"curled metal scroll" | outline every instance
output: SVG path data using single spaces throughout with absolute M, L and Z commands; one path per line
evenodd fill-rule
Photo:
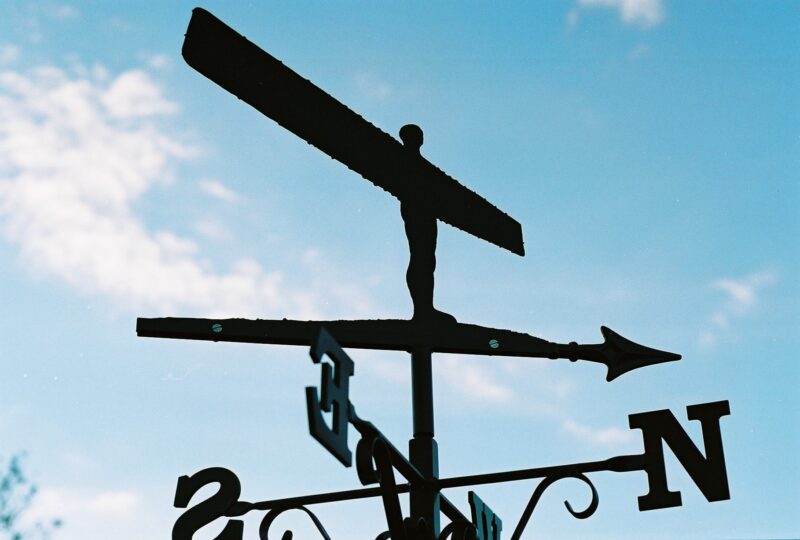
M 380 475 L 375 465 L 373 457 L 375 445 L 378 439 L 377 435 L 370 434 L 362 436 L 357 444 L 356 449 L 356 467 L 359 480 L 363 485 L 367 485 L 379 483 L 380 479 Z
M 591 490 L 592 498 L 587 508 L 582 511 L 575 511 L 572 506 L 568 501 L 564 501 L 565 506 L 572 516 L 578 519 L 585 519 L 589 517 L 596 511 L 599 501 L 599 497 L 596 489 L 593 483 L 582 473 L 572 474 L 574 475 L 560 476 L 553 476 L 547 477 L 538 484 L 531 497 L 521 517 L 519 522 L 512 535 L 510 540 L 519 540 L 524 530 L 527 525 L 534 510 L 545 490 L 557 481 L 567 478 L 573 478 L 583 481 Z
M 449 536 L 454 540 L 475 540 L 476 536 L 476 530 L 474 525 L 468 522 L 462 522 L 452 522 L 443 528 L 439 536 L 439 540 L 447 540 Z
M 381 496 L 383 501 L 387 524 L 391 538 L 395 540 L 406 540 L 408 537 L 406 524 L 403 519 L 402 512 L 399 501 L 389 449 L 383 439 L 377 438 L 372 441 L 372 454 L 378 481 L 382 492 Z
M 289 510 L 299 510 L 303 511 L 309 516 L 324 540 L 331 540 L 329 535 L 315 514 L 304 506 L 289 506 L 291 507 L 275 508 L 269 511 L 262 520 L 259 529 L 259 536 L 260 540 L 269 540 L 269 531 L 270 527 L 276 518 L 282 513 Z M 285 530 L 280 540 L 292 540 L 294 534 L 289 530 Z

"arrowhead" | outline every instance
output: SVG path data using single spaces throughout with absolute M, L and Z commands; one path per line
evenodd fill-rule
M 638 344 L 623 337 L 605 326 L 601 326 L 601 331 L 606 341 L 600 347 L 606 358 L 606 363 L 608 367 L 607 381 L 611 381 L 627 372 L 642 367 L 667 362 L 681 360 L 681 355 L 647 347 Z

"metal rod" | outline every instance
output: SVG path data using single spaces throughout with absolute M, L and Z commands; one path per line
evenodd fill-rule
M 381 487 L 374 487 L 332 492 L 263 501 L 252 503 L 240 501 L 231 506 L 226 514 L 227 517 L 241 516 L 252 510 L 264 511 L 282 507 L 292 507 L 359 499 L 381 496 Z M 409 483 L 397 485 L 397 493 L 408 493 L 411 488 Z
M 411 353 L 413 428 L 414 436 L 434 437 L 434 422 L 431 353 L 430 349 L 422 348 L 416 348 Z
M 394 467 L 411 483 L 422 484 L 425 480 L 424 476 L 382 433 L 372 423 L 359 418 L 351 403 L 349 421 L 359 432 L 364 437 L 368 438 L 376 436 L 382 439 L 389 449 Z
M 534 468 L 448 478 L 434 480 L 436 487 L 440 489 L 513 481 L 517 481 L 538 478 L 561 476 L 568 476 L 599 471 L 624 472 L 643 470 L 644 466 L 644 455 L 636 454 L 613 457 L 605 460 L 567 465 Z
M 605 460 L 566 465 L 534 468 L 431 480 L 436 489 L 444 489 L 484 484 L 526 480 L 535 478 L 575 476 L 584 473 L 608 471 L 609 472 L 628 472 L 642 470 L 644 466 L 644 454 L 636 454 L 613 457 Z M 279 507 L 291 507 L 376 497 L 381 495 L 381 488 L 373 487 L 293 497 L 252 503 L 240 501 L 231 506 L 225 516 L 230 517 L 240 516 L 252 510 L 269 510 Z M 445 496 L 440 495 L 442 512 L 452 520 L 462 516 L 456 507 Z M 412 493 L 411 483 L 397 484 L 397 493 Z
M 426 480 L 435 480 L 438 476 L 438 448 L 434 436 L 434 420 L 431 352 L 430 348 L 416 348 L 411 351 L 412 390 L 413 428 L 414 436 L 409 442 L 409 458 L 413 466 L 420 471 Z M 441 498 L 438 490 L 429 483 L 410 493 L 410 512 L 413 523 L 417 523 L 419 519 L 424 519 L 436 538 L 440 532 L 440 512 Z
M 334 335 L 343 348 L 356 348 L 405 351 L 419 347 L 427 348 L 432 352 L 500 356 L 581 359 L 605 364 L 609 368 L 607 380 L 612 380 L 628 371 L 649 365 L 678 360 L 680 355 L 642 346 L 627 339 L 605 327 L 600 327 L 606 342 L 599 344 L 557 344 L 523 333 L 456 322 L 444 332 L 430 333 L 422 322 L 411 320 L 360 320 L 316 321 L 178 318 L 137 318 L 137 335 L 144 337 L 310 346 L 323 326 Z
M 381 487 L 374 487 L 332 492 L 270 500 L 253 503 L 242 501 L 238 501 L 231 506 L 226 513 L 226 517 L 236 517 L 241 516 L 251 511 L 267 511 L 276 508 L 286 508 L 352 500 L 376 497 L 381 496 Z M 452 521 L 469 521 L 448 498 L 440 494 L 441 504 L 441 511 Z M 408 493 L 412 490 L 409 483 L 397 485 L 397 493 Z

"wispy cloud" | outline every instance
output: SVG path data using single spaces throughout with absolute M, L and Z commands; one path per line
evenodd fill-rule
M 634 440 L 634 435 L 631 431 L 615 427 L 603 428 L 595 428 L 570 420 L 565 420 L 562 424 L 562 429 L 575 436 L 583 442 L 598 446 L 616 446 L 629 443 Z
M 357 353 L 357 358 L 359 373 L 368 373 L 373 377 L 390 383 L 394 385 L 401 385 L 410 389 L 410 370 L 403 366 L 399 366 L 396 359 L 386 358 L 384 354 L 378 351 L 362 350 Z
M 195 371 L 203 365 L 201 364 L 196 364 L 185 370 L 179 375 L 175 375 L 175 373 L 171 371 L 161 378 L 162 381 L 180 382 L 185 380 Z
M 451 355 L 439 355 L 435 367 L 437 377 L 441 376 L 447 384 L 457 392 L 468 397 L 472 400 L 493 403 L 506 403 L 514 398 L 514 392 L 510 387 L 498 382 L 490 370 L 476 363 L 474 359 Z
M 650 52 L 650 48 L 647 44 L 641 43 L 631 49 L 628 54 L 628 59 L 633 61 L 641 59 L 647 56 Z
M 723 292 L 725 296 L 724 302 L 713 312 L 709 319 L 709 327 L 702 332 L 700 338 L 700 345 L 707 347 L 715 346 L 720 337 L 730 331 L 731 321 L 749 315 L 757 307 L 759 300 L 759 295 L 763 289 L 777 281 L 777 274 L 773 271 L 768 270 L 754 273 L 742 278 L 722 278 L 715 281 L 711 284 L 712 288 Z
M 50 18 L 58 20 L 64 20 L 77 18 L 80 14 L 76 7 L 66 4 L 54 4 L 43 7 L 42 11 L 44 15 Z
M 211 217 L 207 217 L 197 221 L 192 226 L 194 230 L 202 236 L 210 240 L 218 241 L 232 239 L 232 234 L 224 224 L 216 218 Z
M 566 23 L 569 28 L 574 28 L 578 24 L 580 17 L 580 11 L 574 7 L 568 11 L 566 17 Z
M 373 73 L 361 72 L 355 75 L 354 80 L 357 88 L 361 93 L 370 98 L 382 100 L 391 96 L 394 91 L 393 86 L 382 78 Z
M 116 76 L 72 75 L 56 67 L 40 67 L 27 72 L 0 71 L 0 234 L 19 248 L 20 255 L 33 271 L 55 277 L 82 291 L 105 296 L 124 308 L 176 314 L 177 310 L 205 316 L 317 316 L 320 303 L 314 290 L 290 290 L 282 287 L 282 273 L 265 271 L 259 263 L 250 259 L 234 260 L 228 273 L 216 272 L 193 241 L 168 231 L 150 231 L 134 210 L 134 203 L 155 185 L 170 181 L 174 162 L 194 156 L 193 148 L 165 132 L 158 120 L 178 109 L 145 70 L 129 70 Z M 229 190 L 216 190 L 216 195 L 231 199 Z M 339 300 L 348 302 L 353 295 Z
M 240 200 L 239 195 L 219 181 L 211 180 L 205 179 L 207 180 L 201 180 L 198 184 L 201 190 L 208 195 L 219 200 L 232 203 Z
M 44 487 L 38 492 L 33 504 L 24 517 L 29 520 L 38 520 L 51 518 L 55 516 L 71 517 L 78 516 L 110 518 L 116 520 L 128 520 L 134 517 L 141 503 L 141 497 L 135 492 L 126 490 L 93 492 L 89 490 L 79 490 L 67 488 Z
M 161 70 L 169 68 L 172 66 L 172 60 L 168 55 L 164 54 L 154 54 L 150 55 L 146 58 L 146 62 L 149 67 L 156 70 Z
M 20 55 L 20 48 L 13 44 L 3 44 L 0 48 L 0 65 L 12 64 L 17 61 Z
M 567 13 L 567 24 L 571 27 L 577 25 L 582 12 L 588 9 L 597 8 L 615 10 L 618 14 L 619 18 L 624 24 L 633 25 L 645 28 L 654 27 L 663 21 L 665 12 L 662 0 L 578 0 L 575 6 Z
M 104 106 L 106 111 L 112 118 L 127 119 L 141 119 L 147 117 L 174 113 L 178 110 L 176 104 L 164 98 L 160 89 L 148 74 L 142 70 L 131 70 L 123 73 L 114 79 L 109 87 L 100 90 L 100 100 Z M 88 109 L 93 105 L 90 101 L 83 105 Z
M 37 522 L 48 522 L 55 518 L 63 520 L 63 525 L 54 536 L 66 540 L 98 540 L 108 538 L 132 539 L 141 537 L 142 528 L 157 529 L 151 525 L 152 519 L 146 517 L 144 498 L 141 494 L 130 490 L 97 490 L 82 488 L 46 486 L 40 489 L 31 506 L 23 516 L 23 526 L 31 526 Z M 144 527 L 142 521 L 148 522 Z

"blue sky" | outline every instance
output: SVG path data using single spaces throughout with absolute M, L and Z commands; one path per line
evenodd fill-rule
M 521 222 L 528 254 L 521 259 L 442 224 L 438 252 L 436 304 L 462 321 L 522 331 L 553 341 L 599 342 L 603 324 L 638 342 L 683 354 L 683 360 L 630 373 L 608 384 L 602 367 L 590 363 L 439 355 L 434 358 L 436 422 L 443 476 L 593 460 L 642 450 L 639 432 L 627 429 L 627 414 L 669 407 L 698 442 L 700 429 L 686 421 L 685 405 L 729 399 L 732 414 L 721 421 L 732 499 L 708 504 L 673 458 L 668 457 L 670 486 L 683 492 L 683 507 L 639 513 L 635 499 L 646 492 L 645 474 L 596 474 L 600 508 L 588 521 L 573 520 L 560 504 L 567 497 L 578 507 L 589 498 L 581 485 L 564 482 L 548 491 L 528 527 L 531 538 L 709 539 L 798 537 L 800 370 L 797 363 L 799 247 L 800 4 L 796 2 L 671 2 L 659 0 L 580 0 L 534 4 L 481 2 L 206 3 L 205 8 L 389 133 L 413 122 L 425 129 L 424 156 Z M 27 467 L 42 489 L 28 519 L 56 515 L 66 521 L 57 538 L 68 540 L 165 538 L 180 512 L 171 506 L 177 477 L 210 466 L 228 466 L 243 480 L 243 498 L 254 500 L 357 487 L 355 471 L 344 469 L 307 434 L 303 389 L 319 377 L 304 348 L 149 340 L 135 337 L 136 316 L 343 318 L 407 317 L 412 312 L 404 281 L 407 254 L 397 201 L 236 100 L 185 65 L 179 51 L 193 3 L 0 3 L 0 323 L 0 456 L 27 450 Z M 402 354 L 350 351 L 356 365 L 351 400 L 401 448 L 411 431 L 408 361 Z M 315 507 L 336 539 L 372 538 L 383 529 L 381 507 L 377 501 Z M 529 482 L 477 488 L 511 532 L 534 486 Z M 467 512 L 465 489 L 447 494 Z M 246 537 L 257 537 L 257 516 L 247 523 Z M 215 523 L 196 536 L 211 539 L 219 529 Z M 297 535 L 313 534 L 299 518 Z

